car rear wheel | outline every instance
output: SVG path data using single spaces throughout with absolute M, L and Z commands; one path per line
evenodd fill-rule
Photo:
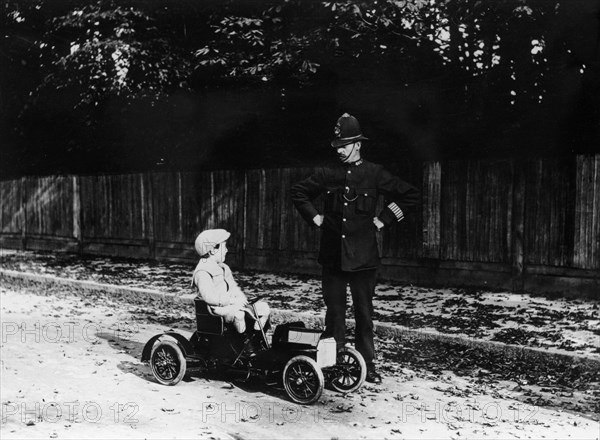
M 183 379 L 186 371 L 186 360 L 181 349 L 178 344 L 170 340 L 161 340 L 153 347 L 150 359 L 151 368 L 154 376 L 159 383 L 170 386 L 175 385 Z

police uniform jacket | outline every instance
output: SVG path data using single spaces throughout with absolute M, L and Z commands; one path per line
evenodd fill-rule
M 301 216 L 308 222 L 314 225 L 313 218 L 319 213 L 313 201 L 320 195 L 324 196 L 322 232 L 318 262 L 325 266 L 346 271 L 357 271 L 376 268 L 381 263 L 377 243 L 377 228 L 373 222 L 376 213 L 378 197 L 383 196 L 385 200 L 385 207 L 377 216 L 384 225 L 388 226 L 403 219 L 405 209 L 417 204 L 419 200 L 419 193 L 416 188 L 396 177 L 379 165 L 361 159 L 350 165 L 343 164 L 319 169 L 311 176 L 293 186 L 291 190 L 291 197 Z

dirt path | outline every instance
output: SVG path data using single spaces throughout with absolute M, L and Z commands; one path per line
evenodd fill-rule
M 538 296 L 471 288 L 427 288 L 406 284 L 380 281 L 377 286 L 374 301 L 376 321 L 403 326 L 414 329 L 429 330 L 465 337 L 547 349 L 567 354 L 576 353 L 600 361 L 600 305 L 599 301 L 551 296 Z M 101 257 L 81 256 L 77 254 L 0 250 L 0 267 L 4 269 L 133 287 L 157 290 L 178 295 L 190 292 L 190 277 L 194 264 L 174 263 Z M 235 271 L 236 279 L 247 294 L 265 295 L 272 308 L 317 314 L 324 312 L 319 277 L 246 271 Z M 349 308 L 349 317 L 353 314 Z
M 345 396 L 326 390 L 318 403 L 312 406 L 300 406 L 289 402 L 282 390 L 256 385 L 243 387 L 226 382 L 196 378 L 173 387 L 165 387 L 154 382 L 148 367 L 139 361 L 141 349 L 150 335 L 167 330 L 165 326 L 133 320 L 127 306 L 104 299 L 43 292 L 34 293 L 0 287 L 2 332 L 1 359 L 2 438 L 368 438 L 558 438 L 597 439 L 600 427 L 598 422 L 582 415 L 523 403 L 512 397 L 515 392 L 501 385 L 482 385 L 474 388 L 471 378 L 459 377 L 448 371 L 436 372 L 411 370 L 398 365 L 393 368 L 398 374 L 386 377 L 381 386 L 363 386 L 359 393 Z

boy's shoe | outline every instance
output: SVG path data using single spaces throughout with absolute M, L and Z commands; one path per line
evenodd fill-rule
M 244 349 L 247 354 L 251 355 L 263 350 L 262 337 L 258 332 L 251 330 L 247 330 L 244 335 Z

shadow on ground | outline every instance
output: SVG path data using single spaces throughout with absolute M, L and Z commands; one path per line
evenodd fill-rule
M 274 398 L 285 400 L 289 399 L 282 385 L 278 384 L 269 385 L 259 377 L 251 377 L 247 380 L 242 380 L 227 376 L 226 374 L 211 372 L 206 373 L 196 369 L 189 369 L 182 382 L 195 382 L 199 379 L 204 379 L 210 382 L 221 382 L 221 388 L 228 389 L 238 388 L 249 394 L 261 393 Z M 115 337 L 114 333 L 105 332 L 95 333 L 98 338 L 106 340 L 110 347 L 116 351 L 130 355 L 135 360 L 129 361 L 121 361 L 117 367 L 124 373 L 132 374 L 142 380 L 152 382 L 160 385 L 156 380 L 153 375 L 149 364 L 141 361 L 142 352 L 146 343 L 122 337 Z

